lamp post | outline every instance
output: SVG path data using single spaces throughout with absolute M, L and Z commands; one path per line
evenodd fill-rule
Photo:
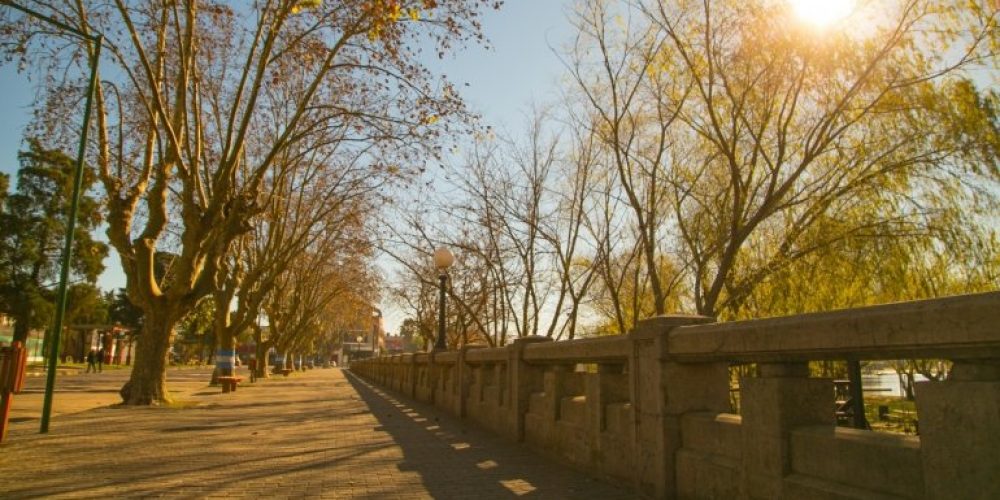
M 379 321 L 382 317 L 382 311 L 378 308 L 373 308 L 372 316 L 373 322 L 372 349 L 372 357 L 377 357 L 378 336 L 379 326 Z
M 447 270 L 454 262 L 454 256 L 448 248 L 444 247 L 440 247 L 434 251 L 433 258 L 434 264 L 439 273 L 439 298 L 438 333 L 434 349 L 434 351 L 443 351 L 447 350 L 445 335 L 446 293 L 446 285 L 448 277 Z

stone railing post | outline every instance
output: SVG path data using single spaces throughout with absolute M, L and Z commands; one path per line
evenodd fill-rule
M 788 363 L 763 363 L 758 365 L 759 377 L 741 379 L 742 447 L 742 480 L 743 496 L 747 498 L 774 499 L 783 497 L 782 486 L 784 478 L 790 473 L 790 434 L 794 428 L 813 425 L 835 425 L 832 383 L 830 379 L 809 378 L 808 363 L 804 362 Z
M 471 395 L 477 405 L 483 401 L 483 389 L 485 382 L 484 376 L 485 370 L 484 365 L 480 364 L 472 369 L 472 383 L 470 386 L 470 397 Z
M 947 380 L 939 382 L 920 382 L 916 384 L 916 399 L 919 421 L 922 462 L 926 496 L 933 499 L 968 498 L 1000 498 L 1000 359 L 980 359 L 976 360 L 956 360 Z
M 397 383 L 398 379 L 397 364 L 397 357 L 394 355 L 390 356 L 387 356 L 384 362 L 385 383 L 388 388 L 395 391 L 398 391 L 398 387 Z
M 435 359 L 437 366 L 437 376 L 435 396 L 435 406 L 444 409 L 448 409 L 451 403 L 452 391 L 452 379 L 453 374 L 450 373 L 451 365 L 440 363 Z
M 393 355 L 389 361 L 390 365 L 389 367 L 390 387 L 396 391 L 401 391 L 402 386 L 401 355 Z
M 467 401 L 470 390 L 470 386 L 475 376 L 474 370 L 470 366 L 466 364 L 466 357 L 469 350 L 483 347 L 481 346 L 467 346 L 460 347 L 456 360 L 454 378 L 454 382 L 456 386 L 456 393 L 455 395 L 458 399 L 455 403 L 453 410 L 461 419 L 467 417 Z
M 614 402 L 627 401 L 627 384 L 621 384 L 624 366 L 620 364 L 598 364 L 597 373 L 589 375 L 585 380 L 584 388 L 587 405 L 588 428 L 593 431 L 590 436 L 595 448 L 599 445 L 600 433 L 605 429 L 605 414 L 607 405 Z
M 428 399 L 426 402 L 433 406 L 437 406 L 439 398 L 439 386 L 442 375 L 440 370 L 440 366 L 437 362 L 437 356 L 442 352 L 435 352 L 433 351 L 428 354 L 427 372 L 429 387 Z
M 406 374 L 406 381 L 403 392 L 411 398 L 415 398 L 416 392 L 416 387 L 418 375 L 416 365 L 416 356 L 413 354 L 408 354 L 404 359 Z
M 507 422 L 508 435 L 519 442 L 524 441 L 524 430 L 525 416 L 528 411 L 530 396 L 542 384 L 541 375 L 543 371 L 540 367 L 532 366 L 524 362 L 523 354 L 526 346 L 533 343 L 550 342 L 550 338 L 539 336 L 529 336 L 516 339 L 506 347 L 507 351 L 507 366 L 508 388 L 505 397 L 507 398 L 506 405 L 508 409 Z
M 609 404 L 628 401 L 629 396 L 627 379 L 624 373 L 625 364 L 597 364 L 597 373 L 587 375 L 584 382 L 584 394 L 586 399 L 587 437 L 591 450 L 599 450 L 603 449 L 602 436 L 606 428 L 607 418 L 607 408 Z M 608 458 L 602 453 L 596 453 L 599 468 L 603 469 Z
M 671 330 L 681 326 L 712 322 L 714 318 L 686 315 L 669 315 L 642 320 L 630 334 L 633 347 L 629 362 L 629 389 L 635 423 L 634 442 L 636 474 L 636 489 L 646 495 L 661 498 L 676 498 L 675 453 L 680 447 L 680 417 L 684 412 L 717 409 L 724 412 L 728 405 L 728 385 L 724 386 L 721 399 L 717 386 L 722 382 L 728 383 L 728 373 L 725 364 L 680 365 L 669 360 L 668 336 Z
M 556 365 L 550 365 L 543 373 L 543 382 L 546 420 L 553 423 L 557 421 L 561 418 L 560 411 L 560 405 L 562 398 L 566 396 L 568 379 L 573 373 L 573 365 L 558 364 Z
M 429 353 L 423 353 L 418 361 L 417 368 L 417 380 L 415 386 L 414 399 L 427 403 L 432 401 L 433 381 L 432 366 L 433 368 L 432 359 L 433 354 Z

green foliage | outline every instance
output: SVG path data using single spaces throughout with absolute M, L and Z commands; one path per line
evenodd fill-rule
M 140 333 L 143 323 L 143 313 L 141 309 L 133 304 L 128 298 L 125 289 L 122 288 L 112 292 L 108 292 L 106 300 L 108 311 L 108 321 L 114 324 L 118 324 L 132 329 L 133 333 Z
M 401 323 L 399 334 L 417 346 L 419 351 L 424 351 L 427 345 L 433 342 L 432 328 L 426 324 L 422 323 L 415 319 L 411 318 L 407 318 Z
M 16 191 L 8 195 L 5 188 L 0 213 L 0 264 L 3 268 L 0 278 L 0 308 L 16 319 L 15 338 L 26 338 L 29 329 L 48 325 L 53 309 L 51 305 L 54 300 L 52 290 L 57 283 L 60 263 L 72 193 L 75 167 L 73 159 L 60 151 L 47 149 L 36 139 L 28 139 L 28 150 L 19 153 L 20 166 Z M 93 284 L 103 269 L 103 260 L 107 254 L 107 245 L 92 239 L 92 232 L 101 222 L 99 202 L 93 196 L 81 195 L 71 265 L 72 274 L 78 279 Z M 85 172 L 82 188 L 85 193 L 95 179 L 89 167 Z M 0 187 L 6 187 L 6 176 L 0 183 Z
M 870 396 L 865 397 L 865 409 L 866 419 L 871 425 L 873 430 L 896 433 L 917 434 L 917 409 L 914 401 L 903 398 Z M 888 414 L 885 420 L 879 418 L 879 406 L 888 406 Z
M 67 325 L 82 324 L 105 324 L 108 320 L 109 304 L 96 286 L 90 283 L 77 283 L 69 286 L 65 321 Z
M 213 299 L 207 298 L 200 301 L 195 308 L 184 317 L 179 324 L 179 334 L 174 345 L 174 350 L 185 363 L 197 356 L 204 356 L 206 361 L 216 346 L 216 339 L 214 334 L 213 323 L 215 319 L 215 307 Z
M 731 318 L 744 318 L 790 314 L 855 307 L 867 305 L 994 290 L 1000 282 L 1000 243 L 995 232 L 984 229 L 981 223 L 941 211 L 939 219 L 918 230 L 893 237 L 860 236 L 836 242 L 786 265 L 755 285 L 739 309 L 728 311 Z M 955 205 L 958 211 L 967 205 Z
M 206 336 L 211 336 L 213 331 L 213 323 L 215 315 L 215 307 L 212 300 L 204 299 L 198 303 L 196 307 L 184 317 L 180 323 L 179 328 L 185 338 L 202 338 Z

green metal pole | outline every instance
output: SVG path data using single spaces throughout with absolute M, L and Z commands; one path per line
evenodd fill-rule
M 93 98 L 97 83 L 97 72 L 103 38 L 99 35 L 94 38 L 95 48 L 91 61 L 91 71 L 81 130 L 70 211 L 68 217 L 65 244 L 63 251 L 55 321 L 50 343 L 50 352 L 41 421 L 40 434 L 48 432 L 56 370 L 67 299 L 67 292 L 74 234 L 82 186 L 85 154 Z

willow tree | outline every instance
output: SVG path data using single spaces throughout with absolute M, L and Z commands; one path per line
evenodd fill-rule
M 330 2 L 287 0 L 262 0 L 233 7 L 218 1 L 77 1 L 23 3 L 88 35 L 103 35 L 106 55 L 101 60 L 102 82 L 95 96 L 95 129 L 89 155 L 105 191 L 108 214 L 108 239 L 120 255 L 129 299 L 144 311 L 145 322 L 131 377 L 121 391 L 127 404 L 149 404 L 168 400 L 165 372 L 167 351 L 175 324 L 218 284 L 219 271 L 235 240 L 251 228 L 249 221 L 262 211 L 262 195 L 277 158 L 315 130 L 340 126 L 350 117 L 371 139 L 406 130 L 430 139 L 448 126 L 447 117 L 461 111 L 461 103 L 447 84 L 436 81 L 418 62 L 417 51 L 432 44 L 442 52 L 471 37 L 479 37 L 477 17 L 486 0 Z M 80 82 L 63 80 L 65 66 L 92 54 L 94 46 L 3 10 L 4 54 L 47 73 L 46 88 L 39 108 L 43 126 L 57 135 L 80 94 Z M 162 287 L 152 270 L 158 248 L 176 253 L 171 284 Z M 408 147 L 385 159 L 370 157 L 369 168 L 395 170 L 401 167 L 391 161 L 414 161 L 421 148 Z
M 651 1 L 641 7 L 650 22 L 661 29 L 667 43 L 657 73 L 685 80 L 692 89 L 679 116 L 678 141 L 689 146 L 684 157 L 675 156 L 670 172 L 671 198 L 684 251 L 691 262 L 695 306 L 700 314 L 712 315 L 737 311 L 747 295 L 769 275 L 797 259 L 846 239 L 891 239 L 934 228 L 934 213 L 955 206 L 974 208 L 975 198 L 968 189 L 994 176 L 997 121 L 980 120 L 984 102 L 956 92 L 956 87 L 978 97 L 977 89 L 966 84 L 969 71 L 995 60 L 988 39 L 997 29 L 997 10 L 981 11 L 934 0 L 905 0 L 877 6 L 879 12 L 854 14 L 870 20 L 832 26 L 819 33 L 795 20 L 785 4 L 765 2 L 749 5 L 733 2 L 665 4 Z M 949 53 L 940 49 L 954 43 L 957 50 Z M 964 127 L 971 120 L 984 127 Z
M 821 30 L 798 21 L 787 2 L 684 1 L 670 2 L 651 0 L 632 3 L 618 11 L 609 10 L 606 2 L 589 2 L 581 17 L 580 34 L 572 65 L 585 108 L 577 112 L 577 122 L 603 135 L 609 164 L 617 166 L 619 191 L 626 200 L 637 248 L 647 257 L 670 251 L 679 257 L 679 268 L 694 307 L 700 314 L 733 316 L 763 281 L 798 260 L 846 240 L 889 239 L 946 229 L 947 224 L 982 225 L 982 218 L 942 220 L 935 215 L 950 207 L 983 208 L 977 200 L 997 197 L 986 185 L 997 180 L 996 150 L 998 125 L 992 93 L 975 88 L 970 79 L 975 69 L 995 70 L 997 10 L 980 1 L 966 4 L 931 0 L 903 0 L 862 7 L 855 17 Z M 658 314 L 666 297 L 663 276 L 647 261 L 650 287 Z

